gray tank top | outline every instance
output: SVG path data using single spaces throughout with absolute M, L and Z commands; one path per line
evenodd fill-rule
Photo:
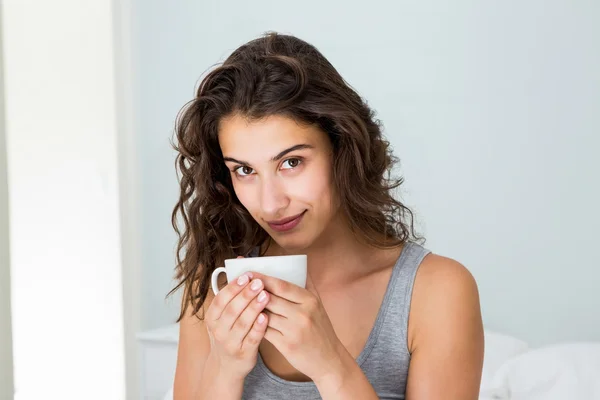
M 408 318 L 413 284 L 418 266 L 429 251 L 416 243 L 406 243 L 394 267 L 374 325 L 363 349 L 356 361 L 363 371 L 381 400 L 404 399 L 410 359 L 407 341 Z M 311 382 L 293 382 L 278 377 L 267 368 L 259 353 L 256 365 L 246 378 L 244 383 L 243 400 L 270 400 L 321 399 L 315 384 Z

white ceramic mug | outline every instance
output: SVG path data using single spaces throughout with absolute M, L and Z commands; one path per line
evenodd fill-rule
M 307 255 L 290 255 L 288 256 L 278 256 L 256 257 L 228 259 L 225 260 L 225 267 L 220 267 L 214 270 L 211 277 L 211 285 L 216 296 L 219 291 L 217 285 L 218 275 L 224 271 L 227 277 L 227 281 L 231 282 L 247 271 L 253 271 L 287 281 L 303 288 L 306 286 L 307 268 Z

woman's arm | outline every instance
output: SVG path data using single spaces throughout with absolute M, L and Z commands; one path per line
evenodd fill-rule
M 208 399 L 231 400 L 241 400 L 244 382 L 232 382 L 228 379 L 226 374 L 220 374 L 217 365 L 210 356 L 210 339 L 204 322 L 198 319 L 195 315 L 188 311 L 180 322 L 180 327 L 177 363 L 174 384 L 174 400 L 201 400 Z M 215 297 L 210 290 L 204 305 L 206 309 Z
M 483 360 L 483 331 L 477 286 L 471 274 L 465 267 L 453 260 L 435 255 L 428 255 L 419 268 L 413 290 L 409 320 L 409 349 L 411 354 L 406 395 L 406 400 L 474 400 L 478 398 Z M 378 399 L 377 395 L 362 371 L 350 355 L 343 352 L 338 368 L 332 369 L 331 373 L 321 381 L 316 383 L 323 399 Z
M 408 330 L 408 344 L 411 356 L 406 394 L 406 400 L 426 400 L 443 398 L 447 400 L 474 400 L 478 399 L 483 362 L 484 344 L 483 327 L 477 286 L 473 277 L 467 269 L 459 263 L 451 259 L 431 254 L 425 258 L 418 271 L 413 290 Z
M 315 383 L 320 394 L 323 400 L 335 400 L 339 399 L 354 400 L 379 400 L 378 395 L 360 367 L 356 362 L 350 353 L 348 353 L 345 349 L 341 349 L 338 367 L 332 369 L 330 374 Z

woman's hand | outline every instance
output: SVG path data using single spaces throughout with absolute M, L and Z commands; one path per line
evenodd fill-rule
M 218 293 L 207 310 L 205 317 L 205 323 L 210 337 L 211 349 L 209 357 L 213 358 L 221 373 L 225 374 L 230 378 L 239 380 L 244 379 L 256 364 L 259 345 L 263 338 L 267 327 L 268 317 L 262 312 L 269 301 L 270 295 L 263 290 L 264 285 L 260 279 L 252 279 L 252 273 L 245 273 L 236 280 L 231 282 Z
M 341 355 L 345 349 L 336 334 L 330 320 L 314 287 L 309 278 L 306 289 L 276 278 L 253 272 L 256 277 L 260 277 L 271 297 L 266 309 L 269 320 L 267 329 L 264 337 L 277 348 L 292 366 L 316 382 L 324 378 L 330 373 L 341 367 Z

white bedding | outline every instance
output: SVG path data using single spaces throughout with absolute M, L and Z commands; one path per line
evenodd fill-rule
M 480 400 L 600 400 L 600 343 L 564 343 L 532 349 L 519 339 L 486 331 L 486 351 L 480 396 Z

